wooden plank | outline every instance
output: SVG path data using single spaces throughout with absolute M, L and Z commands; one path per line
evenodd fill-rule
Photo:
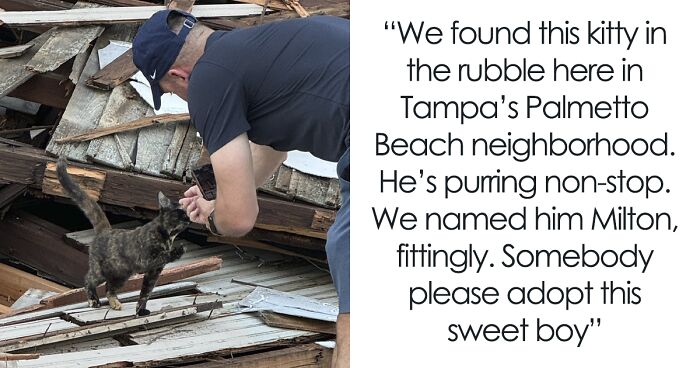
M 99 69 L 98 48 L 106 46 L 110 39 L 115 39 L 119 38 L 118 29 L 109 26 L 98 39 L 87 60 L 71 98 L 47 147 L 46 151 L 58 156 L 63 155 L 74 161 L 85 162 L 85 154 L 89 146 L 88 143 L 57 144 L 56 139 L 89 131 L 94 129 L 102 114 L 109 98 L 110 93 L 89 88 L 84 83 L 88 77 L 94 74 Z
M 92 140 L 86 152 L 86 158 L 91 161 L 124 170 L 134 170 L 134 153 L 136 149 L 137 139 L 137 132 L 124 132 L 119 134 Z M 116 87 L 111 93 L 102 115 L 96 125 L 97 129 L 102 129 L 117 126 L 123 122 L 142 118 L 153 113 L 149 105 L 140 98 L 133 98 L 138 95 L 130 84 L 123 84 Z
M 249 238 L 234 238 L 211 236 L 207 237 L 207 241 L 211 243 L 222 243 L 235 245 L 270 251 L 300 258 L 313 260 L 317 262 L 327 263 L 324 253 L 313 252 L 303 249 L 284 248 L 280 246 L 272 245 Z
M 32 335 L 41 334 L 45 332 L 73 328 L 78 325 L 64 320 L 58 317 L 52 317 L 42 320 L 23 323 L 5 327 L 0 332 L 0 344 L 4 341 L 10 340 Z M 1 348 L 0 351 L 4 351 Z
M 104 90 L 111 90 L 127 80 L 139 71 L 133 62 L 133 50 L 129 49 L 128 51 L 118 57 L 113 61 L 89 78 L 85 83 L 91 87 Z
M 262 287 L 258 287 L 239 303 L 242 306 L 271 311 L 281 314 L 314 319 L 329 322 L 335 322 L 337 317 L 338 311 L 337 307 L 322 303 L 315 299 L 280 291 Z
M 67 83 L 65 76 L 58 73 L 47 73 L 33 75 L 29 80 L 18 86 L 7 95 L 14 97 L 61 109 L 65 109 L 68 103 L 70 95 L 74 87 L 72 83 Z
M 285 165 L 281 165 L 276 174 L 269 179 L 261 186 L 261 190 L 287 198 L 291 200 L 301 200 L 316 205 L 337 209 L 340 205 L 340 191 L 338 179 L 325 178 L 307 174 L 289 167 Z
M 282 368 L 330 368 L 332 359 L 332 350 L 321 346 L 317 344 L 304 344 L 299 346 L 294 346 L 282 349 L 266 352 L 248 355 L 222 360 L 190 365 L 187 365 L 191 368 L 265 368 L 269 367 Z
M 16 310 L 40 304 L 41 299 L 49 297 L 53 295 L 57 294 L 57 292 L 38 289 L 30 288 L 19 298 L 13 303 L 11 307 Z
M 0 352 L 9 352 L 53 344 L 61 342 L 74 341 L 86 338 L 91 338 L 116 335 L 137 328 L 155 324 L 161 324 L 166 321 L 176 320 L 221 307 L 221 303 L 208 303 L 206 304 L 199 304 L 183 308 L 178 308 L 142 317 L 137 317 L 115 322 L 108 322 L 85 326 L 66 329 L 40 334 L 31 335 L 9 340 L 0 341 Z
M 100 198 L 106 177 L 105 171 L 94 169 L 88 169 L 80 167 L 71 166 L 67 166 L 67 171 L 72 180 L 80 186 L 87 194 L 90 198 L 97 201 Z M 47 163 L 42 184 L 42 193 L 70 198 L 60 183 L 58 179 L 55 163 Z
M 32 42 L 36 45 L 29 49 L 24 55 L 10 59 L 0 59 L 0 97 L 4 97 L 20 85 L 30 79 L 36 73 L 26 69 L 25 66 L 34 56 L 38 50 L 52 35 L 55 30 L 51 30 L 44 33 L 37 37 Z
M 24 354 L 16 354 L 0 353 L 0 361 L 15 361 L 26 360 L 35 359 L 39 358 L 40 354 L 36 353 Z
M 84 26 L 82 27 L 67 27 L 55 29 L 51 36 L 39 49 L 26 66 L 27 70 L 37 73 L 43 73 L 54 70 L 81 52 L 84 48 L 104 31 L 104 27 L 100 26 Z M 103 7 L 100 5 L 82 2 L 78 2 L 71 11 L 84 11 L 93 12 L 98 10 L 97 7 Z
M 82 285 L 84 277 L 87 271 L 87 255 L 66 244 L 62 239 L 67 231 L 59 226 L 25 212 L 19 211 L 10 213 L 0 225 L 0 253 L 17 260 L 56 278 L 69 285 L 75 286 Z
M 141 118 L 123 123 L 118 125 L 95 129 L 85 133 L 55 139 L 55 143 L 83 142 L 121 132 L 125 132 L 151 126 L 163 124 L 185 122 L 189 121 L 189 114 L 186 113 L 182 114 L 165 114 Z
M 26 272 L 4 264 L 0 264 L 0 294 L 9 298 L 14 301 L 18 299 L 26 292 L 30 289 L 39 289 L 48 291 L 63 292 L 69 290 L 68 288 L 58 284 Z
M 163 285 L 167 284 L 200 274 L 217 270 L 221 268 L 222 262 L 221 258 L 217 257 L 211 257 L 206 259 L 197 261 L 174 267 L 165 268 L 159 277 L 157 285 Z M 67 291 L 57 295 L 44 299 L 41 302 L 49 307 L 54 307 L 77 303 L 85 299 L 84 290 L 80 288 Z M 139 274 L 131 277 L 120 290 L 122 292 L 140 290 L 143 279 L 143 275 Z M 98 295 L 102 298 L 105 294 L 105 290 L 104 283 L 97 288 Z
M 137 302 L 130 302 L 128 303 L 122 303 L 122 310 L 113 310 L 108 306 L 104 306 L 100 308 L 85 308 L 75 311 L 67 311 L 65 312 L 70 320 L 81 325 L 92 324 L 112 320 L 135 316 Z M 151 314 L 167 310 L 201 304 L 220 302 L 223 297 L 213 294 L 208 295 L 178 296 L 155 299 L 149 299 L 147 306 Z
M 101 203 L 133 208 L 135 207 L 154 210 L 158 210 L 157 197 L 158 191 L 162 191 L 166 195 L 172 198 L 179 198 L 190 186 L 179 181 L 169 180 L 104 168 L 107 175 L 100 199 Z M 40 189 L 43 178 L 44 169 L 47 162 L 54 162 L 42 150 L 25 147 L 16 147 L 0 144 L 0 156 L 6 159 L 0 167 L 0 180 L 5 180 L 11 182 L 28 184 L 32 187 Z M 301 233 L 311 225 L 318 210 L 333 215 L 333 210 L 327 210 L 299 203 L 286 202 L 263 195 L 258 195 L 258 203 L 260 210 L 256 226 L 262 228 L 283 224 L 288 232 Z M 319 231 L 313 230 L 314 234 L 319 235 Z M 91 167 L 84 165 L 77 165 L 81 167 Z
M 268 325 L 274 327 L 297 330 L 315 332 L 336 335 L 336 327 L 334 322 L 322 321 L 299 317 L 284 315 L 272 312 L 262 311 L 259 314 L 262 320 Z
M 12 26 L 43 25 L 53 25 L 72 26 L 88 24 L 105 24 L 139 22 L 146 20 L 159 10 L 164 10 L 165 6 L 146 6 L 142 7 L 130 7 L 87 9 L 76 9 L 53 11 L 35 11 L 31 12 L 21 11 L 0 13 L 0 20 L 6 24 Z M 191 14 L 198 18 L 225 17 L 237 17 L 261 13 L 262 8 L 256 5 L 242 4 L 223 4 L 219 5 L 195 5 Z
M 0 304 L 0 315 L 8 314 L 13 312 L 13 310 L 11 307 Z
M 32 310 L 29 307 L 24 310 L 16 310 L 10 315 L 0 317 L 0 331 L 4 331 L 7 328 L 20 324 L 35 321 L 40 321 L 49 318 L 62 316 L 65 311 L 74 310 L 87 306 L 87 300 L 83 302 L 55 308 L 48 308 L 43 304 L 34 306 L 40 308 Z M 150 295 L 152 299 L 170 295 L 190 292 L 196 290 L 197 283 L 187 281 L 161 286 L 156 286 Z M 134 292 L 122 293 L 118 294 L 118 298 L 123 302 L 129 302 L 136 301 L 141 291 Z M 102 297 L 101 303 L 106 305 L 107 299 Z
M 34 42 L 28 42 L 28 43 L 20 45 L 6 47 L 0 48 L 0 58 L 3 59 L 12 58 L 23 55 L 28 49 L 34 46 Z

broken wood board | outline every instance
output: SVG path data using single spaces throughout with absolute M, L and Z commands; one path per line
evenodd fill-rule
M 20 309 L 32 306 L 39 304 L 42 299 L 58 294 L 57 292 L 38 289 L 30 288 L 19 298 L 12 304 L 12 309 Z
M 0 317 L 0 327 L 4 328 L 8 326 L 12 326 L 17 324 L 41 320 L 49 318 L 62 316 L 65 311 L 83 308 L 87 305 L 87 297 L 83 302 L 60 307 L 47 309 L 45 305 L 39 306 L 44 309 L 29 311 L 20 314 L 21 311 L 15 311 L 12 315 Z M 151 298 L 155 299 L 164 296 L 188 292 L 192 291 L 196 289 L 197 284 L 193 282 L 178 282 L 178 283 L 160 286 L 156 286 L 151 294 Z M 131 292 L 118 294 L 118 298 L 123 302 L 129 302 L 136 301 L 139 296 L 140 291 Z M 101 298 L 101 303 L 106 305 L 108 301 L 106 298 Z
M 101 194 L 107 174 L 104 171 L 74 166 L 68 166 L 67 171 L 72 180 L 84 191 L 87 193 L 88 197 L 96 201 L 100 199 Z M 55 163 L 47 163 L 45 171 L 42 186 L 42 193 L 71 198 L 60 183 L 58 179 Z
M 97 139 L 90 141 L 86 154 L 86 159 L 90 161 L 124 170 L 134 171 L 135 153 L 137 146 L 137 132 L 125 132 Z M 131 85 L 123 84 L 116 87 L 111 93 L 96 127 L 98 129 L 116 126 L 121 123 L 144 117 L 153 113 L 151 108 L 141 99 Z
M 99 70 L 99 64 L 97 50 L 107 45 L 110 39 L 117 40 L 124 40 L 132 38 L 134 30 L 128 27 L 116 26 L 107 27 L 97 40 L 86 62 L 72 96 L 46 149 L 50 153 L 57 156 L 64 155 L 73 161 L 86 162 L 86 156 L 89 146 L 89 142 L 59 144 L 55 141 L 60 138 L 90 131 L 97 126 L 109 100 L 111 93 L 106 91 L 96 90 L 86 86 L 85 81 Z
M 54 28 L 50 38 L 43 44 L 29 62 L 25 66 L 27 70 L 37 73 L 43 73 L 54 70 L 84 50 L 87 45 L 100 35 L 104 31 L 104 27 L 100 26 L 84 26 L 82 27 L 70 27 Z M 100 5 L 81 2 L 77 2 L 71 11 L 79 10 L 93 12 L 103 7 Z
M 171 143 L 167 149 L 160 173 L 169 177 L 178 179 L 182 177 L 192 161 L 198 160 L 202 147 L 202 139 L 197 136 L 196 128 L 190 123 L 182 124 L 177 124 Z M 197 157 L 190 157 L 195 154 Z
M 282 349 L 219 360 L 211 361 L 204 363 L 188 365 L 191 368 L 264 368 L 268 367 L 283 368 L 331 368 L 333 350 L 316 344 L 303 344 Z
M 45 319 L 18 324 L 11 326 L 7 326 L 0 329 L 0 344 L 4 341 L 10 340 L 32 335 L 78 327 L 76 324 L 66 321 L 58 317 L 53 317 Z M 1 353 L 7 351 L 0 348 Z
M 28 43 L 20 45 L 6 47 L 0 48 L 0 59 L 5 59 L 12 58 L 23 55 L 26 52 L 32 47 L 34 46 L 34 42 L 28 42 Z
M 75 286 L 82 285 L 88 268 L 88 256 L 65 243 L 63 239 L 67 231 L 59 226 L 24 211 L 17 211 L 8 213 L 4 221 L 0 222 L 0 253 L 17 260 L 59 280 L 68 285 Z
M 185 113 L 183 114 L 165 114 L 140 118 L 136 120 L 130 121 L 113 126 L 95 129 L 85 133 L 61 138 L 55 140 L 56 143 L 60 143 L 79 142 L 91 140 L 98 138 L 103 137 L 117 133 L 135 130 L 146 127 L 162 124 L 172 123 L 189 122 L 189 114 Z
M 113 89 L 130 78 L 139 71 L 133 62 L 133 50 L 130 49 L 118 57 L 113 61 L 92 76 L 87 79 L 86 84 L 91 87 L 103 90 L 111 90 Z
M 272 312 L 262 311 L 258 313 L 262 320 L 269 326 L 281 328 L 297 330 L 329 334 L 336 335 L 336 327 L 335 323 L 327 321 L 321 321 L 307 318 L 285 315 Z
M 307 174 L 284 165 L 281 165 L 275 174 L 260 187 L 261 190 L 269 193 L 284 197 L 291 200 L 301 200 L 312 204 L 335 209 L 339 208 L 340 204 L 340 196 L 339 179 L 325 178 L 313 175 Z
M 143 6 L 141 7 L 111 7 L 95 9 L 76 9 L 53 11 L 20 11 L 0 12 L 0 21 L 9 26 L 52 25 L 72 26 L 90 24 L 136 23 L 149 19 L 156 11 L 164 10 L 165 6 Z M 194 5 L 192 13 L 196 18 L 224 17 L 237 17 L 258 14 L 263 10 L 260 6 L 249 4 L 222 4 L 220 5 Z
M 15 58 L 9 59 L 0 59 L 0 97 L 3 97 L 7 95 L 20 85 L 29 80 L 36 73 L 26 69 L 25 66 L 33 57 L 41 46 L 52 36 L 54 30 L 50 30 L 38 36 L 32 41 L 35 46 L 29 49 L 25 54 Z
M 101 194 L 100 203 L 129 208 L 140 208 L 158 211 L 157 193 L 161 191 L 170 198 L 179 198 L 191 185 L 186 183 L 110 169 L 104 169 L 107 175 Z M 260 210 L 256 225 L 260 228 L 284 225 L 287 232 L 296 233 L 304 233 L 313 223 L 319 211 L 333 217 L 335 211 L 322 209 L 305 204 L 289 202 L 271 198 L 263 194 L 258 194 L 258 205 Z M 0 143 L 0 156 L 4 157 L 3 165 L 0 165 L 0 180 L 16 183 L 28 184 L 32 188 L 40 190 L 46 163 L 55 161 L 42 150 L 29 147 L 20 147 Z M 315 234 L 320 235 L 318 230 L 311 230 Z
M 13 310 L 11 307 L 1 304 L 0 305 L 0 315 L 9 314 L 13 312 Z
M 17 198 L 25 193 L 27 189 L 27 185 L 24 184 L 10 183 L 1 188 L 0 189 L 0 221 L 4 216 L 4 212 L 7 207 Z
M 322 263 L 327 263 L 325 253 L 311 251 L 304 249 L 297 249 L 288 246 L 286 247 L 279 245 L 273 245 L 269 244 L 249 238 L 240 238 L 220 237 L 211 235 L 206 240 L 211 243 L 223 243 L 275 252 L 282 254 L 311 260 Z
M 8 362 L 9 361 L 17 361 L 33 359 L 36 359 L 41 355 L 37 353 L 25 354 L 16 354 L 0 353 L 0 361 Z
M 164 311 L 147 316 L 130 318 L 84 326 L 75 327 L 71 322 L 72 327 L 67 328 L 55 329 L 31 335 L 22 330 L 23 335 L 20 337 L 0 340 L 0 352 L 13 352 L 25 350 L 31 348 L 69 341 L 76 341 L 82 339 L 116 335 L 125 332 L 141 327 L 156 324 L 161 324 L 166 321 L 182 319 L 204 311 L 208 311 L 221 307 L 221 303 L 205 303 Z
M 4 264 L 0 264 L 0 295 L 10 298 L 13 302 L 19 299 L 30 289 L 38 289 L 46 291 L 63 292 L 70 289 L 66 287 L 26 272 Z
M 137 302 L 122 303 L 122 310 L 116 310 L 112 309 L 108 306 L 104 306 L 100 308 L 84 308 L 72 311 L 65 312 L 69 320 L 81 325 L 95 324 L 100 322 L 128 317 L 132 317 L 135 315 Z M 195 305 L 199 305 L 209 303 L 220 302 L 223 297 L 213 294 L 207 295 L 179 296 L 149 300 L 146 307 L 153 314 L 162 311 Z
M 217 270 L 221 268 L 222 260 L 218 257 L 210 257 L 204 259 L 177 266 L 170 266 L 162 271 L 158 281 L 157 285 L 163 285 L 167 284 L 200 274 Z M 61 306 L 76 303 L 85 299 L 85 291 L 81 288 L 66 291 L 60 294 L 42 300 L 41 303 L 51 307 Z M 140 290 L 143 280 L 143 274 L 139 274 L 131 277 L 126 281 L 120 292 L 135 291 Z M 102 283 L 97 289 L 98 295 L 102 298 L 105 294 L 105 287 Z

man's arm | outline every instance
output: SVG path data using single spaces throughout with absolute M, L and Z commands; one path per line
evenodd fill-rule
M 286 152 L 280 152 L 266 146 L 257 145 L 248 141 L 247 134 L 243 133 L 211 155 L 211 162 L 217 182 L 217 201 L 207 201 L 203 199 L 198 188 L 194 186 L 185 192 L 185 197 L 179 201 L 187 210 L 191 220 L 201 224 L 207 224 L 207 217 L 216 207 L 215 219 L 217 230 L 225 235 L 242 237 L 253 228 L 258 212 L 257 200 L 255 188 L 263 183 L 279 166 L 287 156 Z
M 250 142 L 250 145 L 252 154 L 255 177 L 255 186 L 260 187 L 275 171 L 287 157 L 287 152 L 277 151 L 268 146 L 258 145 L 254 143 Z

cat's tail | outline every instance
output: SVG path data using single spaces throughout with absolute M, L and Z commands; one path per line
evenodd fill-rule
M 111 227 L 105 214 L 96 201 L 90 198 L 85 191 L 78 186 L 71 178 L 67 172 L 67 164 L 65 156 L 60 156 L 57 162 L 57 174 L 59 181 L 71 198 L 75 201 L 78 206 L 84 213 L 93 226 L 96 232 L 98 233 Z

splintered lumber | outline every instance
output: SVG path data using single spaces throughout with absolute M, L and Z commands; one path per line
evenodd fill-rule
M 305 344 L 267 352 L 247 355 L 224 360 L 214 361 L 199 364 L 187 365 L 191 368 L 262 368 L 268 367 L 283 368 L 330 368 L 332 359 L 332 350 L 321 346 L 317 344 Z
M 0 253 L 10 257 L 52 276 L 65 283 L 74 286 L 82 285 L 88 266 L 87 255 L 66 244 L 63 240 L 66 230 L 50 222 L 28 213 L 22 211 L 10 212 L 0 224 Z
M 36 359 L 40 357 L 41 355 L 37 353 L 23 354 L 18 354 L 0 353 L 0 361 L 14 361 L 27 360 Z
M 150 126 L 162 124 L 184 122 L 189 121 L 189 114 L 185 113 L 180 114 L 165 114 L 147 117 L 122 124 L 99 129 L 95 129 L 89 132 L 72 136 L 62 138 L 54 140 L 57 143 L 82 142 L 106 136 L 117 133 L 130 131 Z
M 87 298 L 79 303 L 49 309 L 45 305 L 41 304 L 34 306 L 35 308 L 28 308 L 13 311 L 9 316 L 0 316 L 0 332 L 5 331 L 7 326 L 16 326 L 25 323 L 36 321 L 42 321 L 51 318 L 63 316 L 65 312 L 79 309 L 87 307 Z M 186 281 L 173 284 L 154 287 L 149 299 L 154 299 L 166 296 L 190 292 L 196 290 L 197 284 L 193 282 Z M 119 299 L 122 303 L 132 302 L 138 299 L 141 290 L 137 291 L 117 294 Z M 101 298 L 101 305 L 107 305 L 108 302 L 106 298 Z
M 339 180 L 307 174 L 289 167 L 283 164 L 278 169 L 276 173 L 261 186 L 261 190 L 294 200 L 298 199 L 313 204 L 331 208 L 338 208 L 340 204 L 340 193 Z
M 64 63 L 72 58 L 83 50 L 91 42 L 96 38 L 104 31 L 104 27 L 100 26 L 85 26 L 83 27 L 67 27 L 54 29 L 50 38 L 43 44 L 30 61 L 26 64 L 26 69 L 38 73 L 43 73 L 54 70 Z M 73 8 L 73 10 L 79 10 L 96 11 L 100 5 L 82 2 L 78 2 Z
M 152 314 L 148 316 L 132 318 L 84 326 L 27 336 L 15 339 L 0 341 L 0 351 L 7 352 L 26 349 L 63 342 L 103 336 L 109 336 L 118 334 L 145 326 L 156 324 L 161 324 L 166 321 L 182 319 L 205 311 L 210 311 L 214 309 L 221 308 L 221 302 L 216 303 L 204 303 L 170 310 Z
M 306 331 L 330 334 L 336 334 L 336 328 L 335 323 L 332 322 L 315 320 L 301 317 L 289 316 L 284 315 L 272 312 L 262 311 L 259 314 L 263 321 L 268 325 L 274 327 L 289 329 Z
M 56 11 L 27 11 L 5 12 L 0 13 L 0 21 L 10 26 L 49 25 L 67 25 L 71 26 L 89 24 L 106 24 L 139 22 L 149 19 L 156 11 L 164 10 L 165 6 L 146 6 L 142 7 L 122 7 L 91 9 L 75 9 Z M 237 17 L 258 14 L 263 10 L 260 6 L 247 4 L 223 4 L 219 5 L 195 5 L 191 14 L 198 18 L 225 17 Z
M 337 307 L 324 303 L 312 298 L 262 287 L 256 287 L 250 294 L 240 301 L 241 306 L 249 307 L 261 310 L 266 310 L 285 315 L 301 317 L 336 323 L 338 311 Z
M 4 264 L 0 264 L 0 295 L 7 297 L 14 301 L 19 299 L 26 292 L 30 289 L 37 289 L 49 291 L 62 292 L 69 290 L 68 288 L 50 281 Z
M 55 140 L 63 137 L 93 130 L 99 122 L 110 96 L 110 92 L 97 90 L 87 87 L 83 82 L 99 70 L 98 49 L 107 45 L 110 39 L 117 40 L 128 39 L 131 35 L 131 30 L 125 30 L 118 27 L 112 26 L 107 28 L 97 40 L 87 60 L 71 98 L 53 135 L 51 140 L 45 150 L 57 156 L 64 155 L 72 160 L 84 162 L 89 143 L 63 144 L 57 144 Z
M 0 48 L 0 58 L 3 59 L 12 58 L 23 55 L 29 48 L 33 47 L 34 43 L 29 41 L 28 43 L 21 45 L 12 46 Z
M 32 42 L 36 45 L 29 49 L 25 54 L 15 58 L 9 59 L 0 59 L 0 97 L 4 97 L 20 85 L 28 80 L 37 73 L 28 70 L 24 67 L 33 57 L 41 46 L 52 36 L 54 30 L 50 30 L 38 36 Z
M 14 311 L 13 310 L 11 307 L 6 306 L 2 304 L 0 304 L 0 315 L 7 314 L 8 314 Z
M 72 180 L 76 183 L 86 192 L 88 196 L 94 200 L 99 200 L 104 184 L 106 178 L 106 174 L 103 170 L 89 169 L 73 166 L 68 166 L 67 171 Z M 47 163 L 45 171 L 42 186 L 42 193 L 70 198 L 58 180 L 57 172 L 55 163 Z
M 41 300 L 50 296 L 58 294 L 57 292 L 38 289 L 30 288 L 19 298 L 13 303 L 11 307 L 16 310 L 21 309 L 39 304 Z
M 129 49 L 128 51 L 118 57 L 113 61 L 89 78 L 85 83 L 91 87 L 103 90 L 111 90 L 127 80 L 139 71 L 133 62 L 133 50 Z
M 166 0 L 166 5 L 168 9 L 177 9 L 182 10 L 186 12 L 192 12 L 192 9 L 194 5 L 195 0 Z
M 222 263 L 222 259 L 218 257 L 210 257 L 205 259 L 177 266 L 164 269 L 159 277 L 157 285 L 164 285 L 190 277 L 208 272 L 215 271 L 221 268 Z M 60 294 L 43 299 L 41 303 L 51 308 L 80 302 L 85 299 L 84 289 L 80 288 L 66 291 Z M 143 279 L 143 274 L 137 274 L 128 279 L 120 291 L 123 292 L 140 290 Z M 98 287 L 97 291 L 100 297 L 105 296 L 105 286 L 103 284 Z
M 145 209 L 158 210 L 157 194 L 160 190 L 167 196 L 179 199 L 190 186 L 179 181 L 163 179 L 145 175 L 130 173 L 118 170 L 105 169 L 106 177 L 99 201 L 101 203 L 132 208 L 136 207 Z M 256 226 L 260 228 L 273 227 L 283 227 L 287 232 L 296 233 L 303 233 L 310 229 L 313 234 L 319 237 L 332 222 L 334 218 L 334 211 L 303 204 L 284 201 L 260 194 L 258 198 L 259 213 Z M 51 158 L 42 150 L 29 147 L 17 147 L 0 143 L 0 157 L 4 158 L 3 163 L 0 167 L 0 179 L 10 182 L 27 184 L 33 189 L 41 189 L 46 163 L 56 161 Z M 77 165 L 81 167 L 92 167 L 87 165 Z

